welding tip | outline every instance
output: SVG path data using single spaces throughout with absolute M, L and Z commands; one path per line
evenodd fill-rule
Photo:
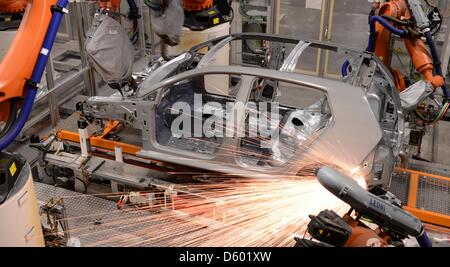
M 357 181 L 339 172 L 333 168 L 326 166 L 320 168 L 316 170 L 316 175 L 320 184 L 333 194 L 340 198 L 345 194 L 345 190 L 342 188 L 361 188 L 359 189 L 364 190 L 357 182 Z
M 390 229 L 399 234 L 406 236 L 410 235 L 415 237 L 420 236 L 423 231 L 423 225 L 420 220 L 415 217 L 408 212 L 380 197 L 369 192 L 359 185 L 356 180 L 341 173 L 330 167 L 321 167 L 316 174 L 320 184 L 337 197 L 348 204 L 359 213 L 371 219 L 379 225 Z

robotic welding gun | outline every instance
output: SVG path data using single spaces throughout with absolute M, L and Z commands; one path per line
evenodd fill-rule
M 420 220 L 401 208 L 400 202 L 389 193 L 382 196 L 378 196 L 367 191 L 363 188 L 353 179 L 329 167 L 321 167 L 316 173 L 318 180 L 327 190 L 346 203 L 351 207 L 351 211 L 342 217 L 340 217 L 332 211 L 327 210 L 322 212 L 317 216 L 312 216 L 307 231 L 314 238 L 322 242 L 321 244 L 310 240 L 302 239 L 297 239 L 297 246 L 342 246 L 346 247 L 367 246 L 404 246 L 402 240 L 411 236 L 416 238 L 421 247 L 431 247 L 431 243 Z M 365 220 L 377 225 L 379 228 L 374 230 L 363 223 L 361 219 Z M 355 219 L 350 216 L 354 210 L 357 215 Z

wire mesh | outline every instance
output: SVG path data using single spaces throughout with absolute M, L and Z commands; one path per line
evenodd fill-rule
M 408 195 L 410 179 L 410 173 L 406 172 L 395 172 L 392 176 L 391 184 L 389 190 L 392 193 L 405 204 L 408 202 Z
M 417 208 L 422 209 L 429 211 L 443 214 L 450 215 L 450 181 L 440 179 L 423 176 L 419 176 L 419 180 L 417 200 Z

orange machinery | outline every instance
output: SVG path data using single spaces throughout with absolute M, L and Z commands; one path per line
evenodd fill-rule
M 206 9 L 211 7 L 213 3 L 213 0 L 183 0 L 183 6 L 186 11 L 197 11 Z M 98 0 L 98 4 L 100 8 L 106 8 L 114 10 L 118 10 L 121 0 Z M 164 6 L 165 2 L 165 0 L 160 0 L 162 6 Z M 152 1 L 147 1 L 150 2 Z
M 31 5 L 26 10 L 20 26 L 15 38 L 11 45 L 9 50 L 3 59 L 0 64 L 0 121 L 4 121 L 8 120 L 11 109 L 12 101 L 22 101 L 25 94 L 25 84 L 31 77 L 35 63 L 37 59 L 52 16 L 51 7 L 57 3 L 57 0 L 0 0 L 0 14 L 9 13 L 23 12 L 28 5 Z
M 0 14 L 9 13 L 7 14 L 13 13 L 17 13 L 25 11 L 26 6 L 29 1 L 25 0 L 3 0 L 1 1 L 0 2 Z
M 98 4 L 99 8 L 103 8 L 107 9 L 118 10 L 118 9 L 120 6 L 121 0 L 98 0 Z
M 51 7 L 57 4 L 57 0 L 0 0 L 0 14 L 9 14 L 25 12 L 18 31 L 14 40 L 12 43 L 8 52 L 0 63 L 0 121 L 7 121 L 14 105 L 17 110 L 17 102 L 21 102 L 24 98 L 25 94 L 25 84 L 31 77 L 35 63 L 37 59 L 52 16 Z M 121 0 L 99 0 L 99 7 L 106 8 L 118 9 Z
M 0 63 L 0 122 L 7 122 L 11 120 L 10 114 L 15 115 L 24 99 L 26 91 L 25 86 L 30 79 L 44 39 L 52 16 L 51 7 L 57 4 L 57 0 L 0 0 L 0 14 L 8 14 L 25 12 L 18 31 L 14 40 L 12 43 L 8 52 Z M 213 1 L 211 0 L 184 0 L 184 5 L 186 9 L 192 11 L 210 7 Z M 99 7 L 109 9 L 118 10 L 121 0 L 98 0 Z M 160 1 L 164 4 L 164 0 Z
M 411 31 L 404 39 L 405 45 L 411 58 L 413 64 L 417 71 L 422 74 L 423 78 L 432 84 L 435 89 L 441 87 L 445 84 L 443 76 L 433 74 L 434 67 L 432 58 L 419 34 L 413 34 Z M 413 21 L 413 17 L 407 0 L 392 0 L 381 5 L 378 11 L 378 15 L 388 19 L 394 27 L 405 29 L 408 21 Z M 374 50 L 373 52 L 378 56 L 387 67 L 391 67 L 391 41 L 392 35 L 391 31 L 381 24 L 377 22 L 375 30 L 376 38 Z M 397 70 L 391 69 L 395 79 L 397 88 L 399 91 L 403 91 L 406 87 L 404 76 Z
M 210 8 L 213 4 L 213 0 L 183 0 L 183 8 L 187 11 L 197 11 L 204 10 Z

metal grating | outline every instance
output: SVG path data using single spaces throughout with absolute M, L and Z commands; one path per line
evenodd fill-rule
M 161 220 L 154 220 L 154 216 L 151 212 L 143 211 L 117 210 L 115 202 L 93 196 L 86 195 L 42 183 L 35 183 L 36 192 L 38 200 L 42 202 L 46 202 L 51 198 L 55 197 L 64 198 L 68 219 L 70 238 L 78 238 L 83 247 L 110 247 L 133 246 L 167 246 L 168 242 L 160 240 L 155 242 L 147 229 L 162 229 L 163 227 L 171 224 L 173 219 Z
M 445 177 L 450 177 L 450 167 L 445 165 L 435 163 L 423 162 L 425 161 L 410 160 L 409 165 L 409 169 L 413 170 L 430 174 L 432 174 Z
M 419 181 L 417 199 L 417 208 L 422 209 L 433 212 L 442 213 L 440 214 L 450 215 L 450 181 L 444 180 L 423 176 L 419 176 Z
M 410 173 L 404 172 L 396 172 L 394 173 L 393 173 L 389 190 L 392 193 L 398 198 L 405 204 L 408 202 L 409 182 L 410 182 Z

